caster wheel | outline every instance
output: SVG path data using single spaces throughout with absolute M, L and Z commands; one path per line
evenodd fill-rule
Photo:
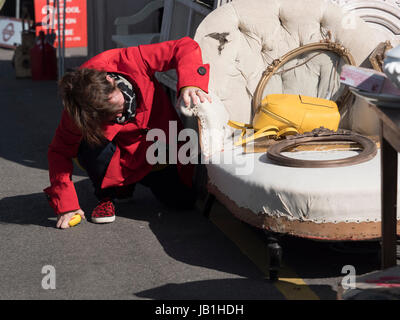
M 277 281 L 278 279 L 278 275 L 282 260 L 282 248 L 279 244 L 277 239 L 271 237 L 267 240 L 269 240 L 268 248 L 268 252 L 270 260 L 269 267 L 269 276 L 271 281 Z

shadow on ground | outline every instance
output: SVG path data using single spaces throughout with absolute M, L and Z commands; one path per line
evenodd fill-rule
M 346 275 L 341 273 L 344 266 L 349 265 L 354 266 L 358 274 L 362 274 L 374 271 L 380 269 L 380 246 L 378 241 L 361 241 L 327 242 L 302 239 L 291 237 L 286 237 L 281 241 L 285 251 L 285 260 L 288 264 L 297 266 L 297 270 L 301 270 L 301 276 L 304 278 L 317 278 L 341 276 Z
M 319 241 L 286 235 L 279 235 L 278 237 L 282 250 L 284 263 L 294 269 L 299 277 L 305 279 L 315 279 L 342 277 L 347 274 L 342 272 L 343 267 L 349 265 L 353 266 L 358 274 L 365 274 L 380 269 L 380 245 L 378 241 Z M 244 227 L 250 228 L 259 238 L 266 241 L 267 236 L 263 231 L 247 225 Z
M 99 228 L 106 228 L 107 232 L 121 232 L 117 235 L 132 238 L 133 246 L 137 237 L 128 231 L 123 221 L 127 219 L 133 219 L 129 223 L 134 228 L 136 222 L 145 221 L 167 254 L 174 259 L 190 265 L 199 266 L 234 274 L 249 278 L 262 279 L 263 275 L 246 257 L 242 255 L 232 243 L 222 235 L 214 225 L 194 210 L 180 212 L 167 209 L 155 199 L 147 188 L 138 185 L 135 191 L 134 203 L 117 204 L 118 220 L 109 227 L 83 223 L 78 230 L 64 231 L 60 230 L 61 233 L 72 231 L 82 233 L 89 232 L 88 237 L 98 237 Z M 31 194 L 6 197 L 0 200 L 0 224 L 34 225 L 46 228 L 55 228 L 55 216 L 46 199 L 44 193 Z M 90 180 L 85 179 L 75 183 L 76 188 L 81 207 L 84 211 L 86 218 L 90 221 L 90 213 L 97 201 L 93 194 Z
M 176 260 L 189 265 L 226 272 L 226 279 L 185 282 L 178 284 L 172 283 L 147 290 L 133 293 L 136 297 L 151 299 L 217 299 L 284 299 L 283 295 L 274 288 L 263 273 L 214 225 L 197 211 L 177 211 L 169 210 L 156 200 L 147 188 L 139 186 L 135 191 L 134 201 L 130 203 L 117 204 L 118 218 L 128 219 L 129 223 L 146 222 L 167 255 Z M 342 265 L 351 264 L 355 266 L 358 274 L 376 270 L 376 263 L 370 263 L 371 255 L 352 254 L 344 254 L 332 250 L 327 243 L 284 237 L 282 241 L 285 263 L 296 267 L 296 271 L 301 270 L 298 274 L 303 278 L 327 278 L 340 276 Z M 0 224 L 36 225 L 46 228 L 55 228 L 55 217 L 43 193 L 5 197 L 0 200 Z M 90 213 L 97 201 L 92 193 L 93 189 L 89 180 L 85 179 L 74 183 L 83 209 L 88 220 L 90 220 Z M 310 288 L 317 292 L 321 292 L 324 299 L 336 299 L 336 292 L 328 285 L 316 285 L 311 284 Z M 77 232 L 97 233 L 89 236 L 96 236 L 100 229 L 83 224 Z M 132 234 L 127 234 L 125 226 L 120 236 L 131 238 L 133 244 L 135 239 Z M 112 232 L 119 232 L 118 219 Z M 230 273 L 244 278 L 242 279 L 229 278 Z M 299 290 L 299 285 L 289 285 L 294 290 Z
M 286 298 L 274 288 L 269 280 L 261 279 L 240 279 L 224 279 L 196 281 L 179 284 L 169 284 L 143 291 L 134 293 L 137 297 L 159 300 L 192 300 L 196 299 L 207 300 L 258 300 L 281 300 Z M 311 285 L 310 289 L 324 292 L 324 299 L 336 299 L 337 294 L 327 285 Z M 296 285 L 292 285 L 292 290 L 301 290 L 300 286 Z M 298 299 L 306 299 L 300 295 Z
M 42 227 L 55 228 L 55 222 L 56 216 L 51 207 L 50 207 L 44 192 L 38 193 L 5 197 L 0 199 L 0 224 L 36 225 Z M 96 201 L 91 193 L 92 188 L 89 179 L 85 179 L 75 184 L 77 188 L 77 192 L 83 208 L 86 207 L 95 205 Z

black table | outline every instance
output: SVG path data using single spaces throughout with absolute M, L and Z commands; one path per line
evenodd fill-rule
M 397 232 L 397 195 L 398 173 L 398 152 L 400 152 L 400 96 L 370 93 L 354 88 L 350 87 L 350 91 L 357 96 L 366 100 L 377 115 L 380 121 L 381 162 L 381 253 L 381 268 L 384 269 L 396 266 Z
M 380 132 L 381 144 L 381 217 L 382 245 L 381 267 L 384 269 L 391 267 L 396 266 L 397 228 L 397 190 L 398 152 L 400 152 L 400 104 L 398 109 L 391 107 L 385 107 L 373 104 L 371 106 L 375 111 L 380 120 L 381 126 Z

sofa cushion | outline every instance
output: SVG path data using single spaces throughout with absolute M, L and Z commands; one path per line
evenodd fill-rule
M 244 154 L 239 147 L 219 154 L 214 154 L 207 166 L 209 183 L 215 187 L 240 208 L 248 209 L 256 216 L 262 215 L 272 217 L 284 217 L 291 221 L 311 222 L 315 223 L 364 222 L 377 222 L 381 220 L 380 184 L 380 150 L 373 159 L 366 162 L 350 166 L 329 168 L 300 168 L 281 166 L 273 163 L 267 158 L 266 153 L 252 153 Z M 336 151 L 312 152 L 308 151 L 292 153 L 284 152 L 283 155 L 302 159 L 317 160 L 349 157 L 355 155 L 356 151 Z

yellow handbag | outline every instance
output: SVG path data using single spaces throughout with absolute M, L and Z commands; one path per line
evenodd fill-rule
M 234 121 L 229 121 L 228 124 L 233 127 L 242 130 L 241 137 L 234 145 L 240 145 L 262 137 L 270 137 L 277 138 L 288 135 L 300 134 L 311 131 L 322 126 L 333 131 L 337 131 L 340 119 L 340 114 L 339 110 L 343 110 L 349 100 L 351 94 L 347 87 L 336 102 L 330 100 L 319 98 L 293 94 L 270 94 L 262 99 L 262 94 L 266 85 L 271 77 L 286 63 L 296 57 L 305 53 L 310 52 L 317 51 L 318 53 L 302 63 L 286 70 L 290 70 L 306 63 L 313 58 L 325 51 L 332 51 L 342 57 L 346 64 L 355 65 L 354 59 L 345 47 L 337 43 L 331 42 L 329 33 L 329 38 L 320 42 L 308 44 L 295 49 L 287 53 L 279 59 L 275 59 L 265 71 L 256 89 L 253 100 L 253 108 L 254 116 L 252 124 L 246 124 Z M 248 129 L 252 129 L 256 132 L 249 136 L 245 137 Z
M 267 136 L 279 137 L 291 134 L 300 134 L 311 131 L 322 126 L 333 131 L 337 131 L 340 119 L 340 114 L 336 103 L 330 100 L 302 95 L 286 94 L 270 94 L 263 99 L 259 108 L 254 117 L 251 125 L 233 121 L 229 121 L 229 125 L 238 129 L 242 129 L 242 137 L 235 145 L 243 144 L 256 139 Z M 255 133 L 243 139 L 247 129 L 253 129 Z

